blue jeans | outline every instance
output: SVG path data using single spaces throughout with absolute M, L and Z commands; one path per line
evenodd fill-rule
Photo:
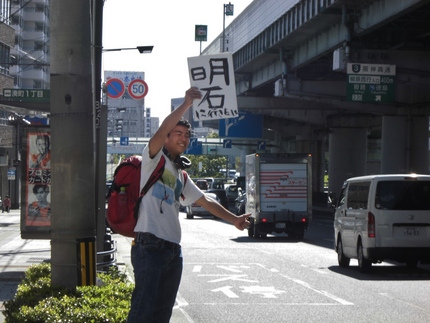
M 127 323 L 150 322 L 158 323 L 169 322 L 172 312 L 180 282 L 182 273 L 183 263 L 180 245 L 161 239 L 149 233 L 138 233 L 131 251 L 131 261 L 133 266 L 135 279 L 135 287 L 132 295 L 131 308 L 128 316 Z

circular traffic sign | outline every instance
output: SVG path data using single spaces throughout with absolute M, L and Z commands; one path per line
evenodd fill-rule
M 143 99 L 147 94 L 148 92 L 148 86 L 146 82 L 141 79 L 134 79 L 129 83 L 128 88 L 128 92 L 130 96 L 134 99 L 139 100 Z
M 125 92 L 125 88 L 124 83 L 119 79 L 115 78 L 111 78 L 107 80 L 106 84 L 107 90 L 107 94 L 109 98 L 116 99 L 122 97 Z

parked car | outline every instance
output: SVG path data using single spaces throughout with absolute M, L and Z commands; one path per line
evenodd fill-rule
M 228 199 L 229 203 L 233 203 L 239 195 L 239 187 L 236 185 L 233 184 L 231 185 L 226 186 L 225 191 L 226 191 L 226 195 Z
M 203 179 L 206 180 L 208 183 L 209 187 L 209 189 L 214 181 L 214 178 L 210 177 L 206 178 Z
M 209 188 L 212 189 L 225 189 L 224 182 L 221 180 L 216 179 L 211 183 Z
M 430 219 L 430 176 L 426 175 L 406 174 L 396 175 L 374 175 L 351 178 L 344 183 L 336 206 L 334 223 L 335 239 L 334 247 L 337 254 L 339 266 L 348 268 L 351 258 L 358 259 L 358 265 L 361 272 L 368 272 L 371 268 L 372 263 L 376 263 L 386 260 L 393 260 L 414 268 L 420 260 L 423 263 L 430 263 Z
M 227 198 L 225 190 L 222 188 L 219 189 L 211 188 L 206 191 L 206 192 L 215 193 L 219 199 L 220 201 L 220 203 L 224 208 L 229 209 L 229 205 L 228 198 Z
M 192 218 L 196 215 L 200 216 L 205 215 L 212 215 L 211 213 L 204 208 L 199 205 L 200 204 L 194 203 L 193 204 L 186 207 L 186 215 L 187 219 L 194 219 Z M 220 201 L 216 194 L 212 193 L 205 192 L 204 194 L 208 197 L 209 197 L 220 203 Z
M 198 179 L 196 182 L 197 187 L 201 188 L 200 189 L 205 191 L 206 190 L 209 188 L 209 185 L 207 181 L 208 180 Z

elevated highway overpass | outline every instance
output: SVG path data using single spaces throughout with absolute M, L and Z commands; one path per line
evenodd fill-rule
M 314 157 L 314 190 L 323 191 L 323 173 L 328 168 L 331 191 L 338 192 L 343 181 L 348 177 L 374 173 L 429 172 L 428 151 L 430 100 L 430 0 L 368 0 L 364 1 L 348 0 L 255 0 L 226 28 L 225 49 L 233 53 L 234 67 L 239 110 L 260 114 L 264 116 L 264 139 L 273 142 L 271 152 L 311 152 Z M 349 93 L 351 84 L 347 71 L 348 63 L 364 66 L 394 66 L 395 73 L 392 79 L 392 99 L 352 101 Z M 203 51 L 202 56 L 221 52 L 223 36 L 220 35 Z M 247 153 L 251 153 L 249 146 L 243 146 Z

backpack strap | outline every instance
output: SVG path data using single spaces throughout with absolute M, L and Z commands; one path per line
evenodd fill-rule
M 184 187 L 185 187 L 188 177 L 188 175 L 186 171 L 184 170 L 182 170 L 183 175 L 184 179 Z M 182 192 L 181 195 L 182 200 L 185 200 L 185 197 Z
M 156 167 L 145 185 L 142 189 L 140 193 L 141 197 L 146 194 L 150 187 L 158 181 L 161 177 L 164 171 L 165 165 L 165 159 L 164 155 L 162 155 Z
M 162 155 L 156 167 L 146 183 L 142 189 L 140 193 L 140 195 L 134 207 L 134 216 L 136 220 L 138 217 L 138 212 L 141 201 L 144 195 L 145 195 L 152 185 L 156 183 L 161 177 L 164 171 L 165 165 L 165 159 L 164 155 Z

